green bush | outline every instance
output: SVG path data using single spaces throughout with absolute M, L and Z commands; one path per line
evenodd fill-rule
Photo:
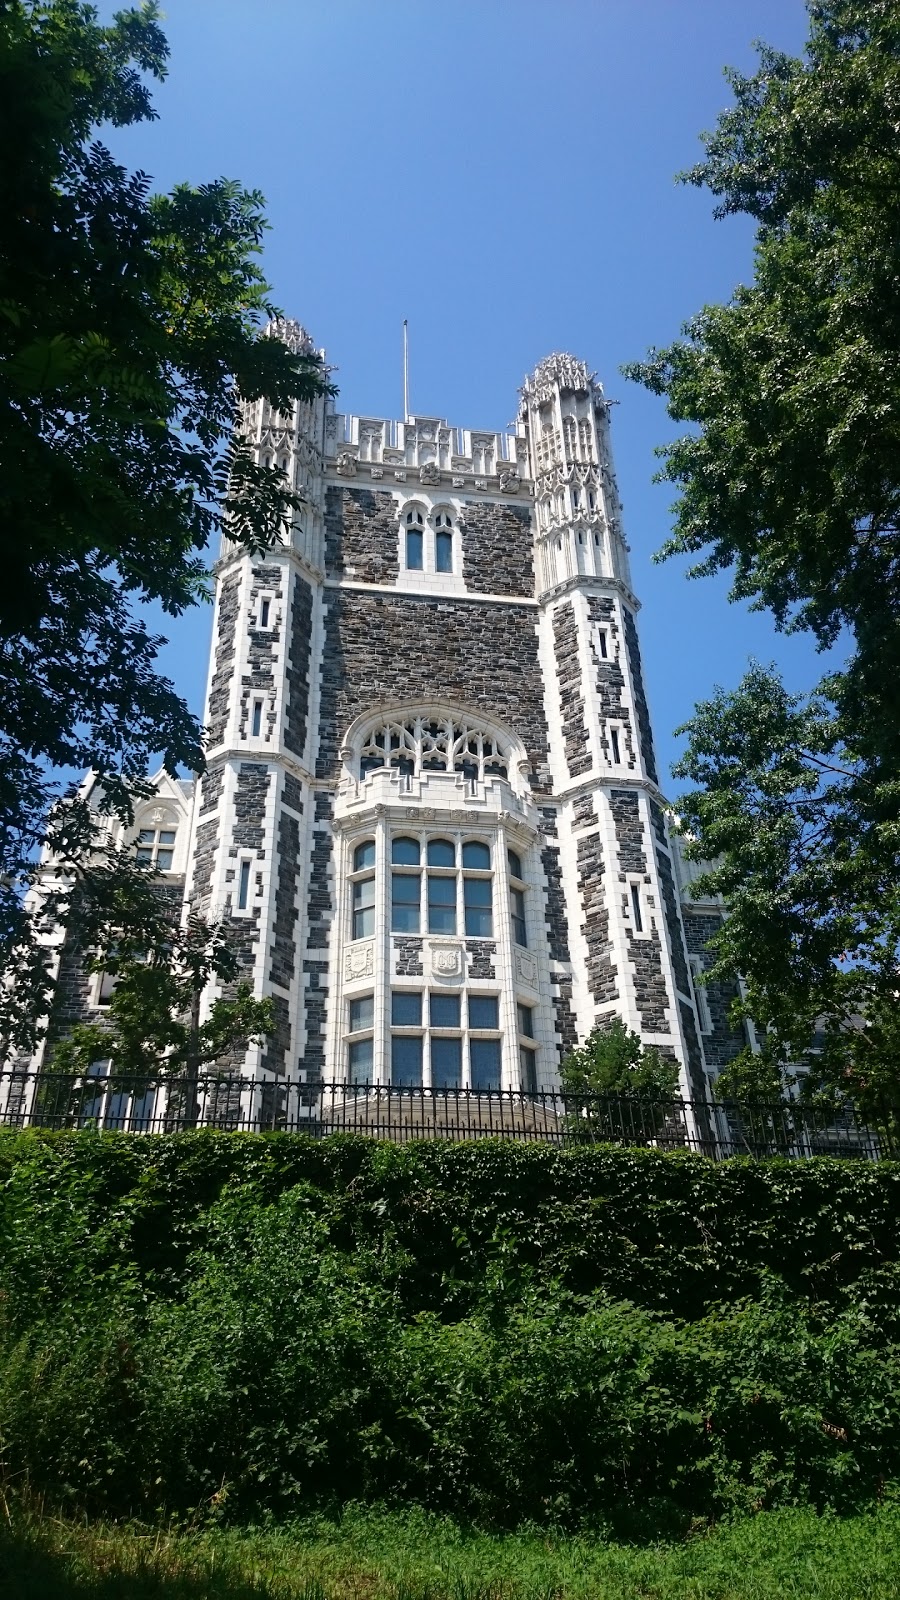
M 293 1514 L 352 1501 L 418 1504 L 496 1526 L 597 1524 L 674 1533 L 695 1518 L 796 1503 L 848 1511 L 884 1494 L 900 1476 L 900 1364 L 897 1347 L 899 1170 L 887 1164 L 825 1162 L 711 1164 L 696 1156 L 595 1149 L 562 1153 L 506 1143 L 390 1147 L 359 1140 L 198 1134 L 155 1140 L 113 1135 L 7 1135 L 0 1140 L 3 1347 L 0 1356 L 0 1442 L 5 1470 L 56 1497 L 115 1513 Z

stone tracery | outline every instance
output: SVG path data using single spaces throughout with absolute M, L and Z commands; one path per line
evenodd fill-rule
M 387 719 L 371 727 L 360 747 L 359 774 L 362 779 L 370 772 L 385 767 L 394 768 L 411 777 L 430 772 L 455 772 L 472 781 L 493 777 L 508 778 L 511 753 L 507 743 L 485 727 L 467 719 L 426 713 L 399 719 Z

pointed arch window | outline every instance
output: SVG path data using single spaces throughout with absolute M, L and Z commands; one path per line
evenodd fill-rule
M 361 778 L 382 767 L 394 768 L 405 777 L 419 776 L 432 772 L 459 773 L 471 784 L 491 778 L 509 778 L 510 753 L 505 741 L 485 728 L 467 721 L 423 715 L 401 721 L 390 721 L 373 728 L 364 741 L 360 755 L 359 773 Z
M 435 518 L 435 571 L 442 573 L 452 573 L 454 569 L 454 537 L 452 520 L 448 512 L 438 512 Z
M 421 511 L 414 508 L 407 512 L 405 519 L 406 531 L 405 563 L 407 570 L 422 571 L 424 566 L 424 519 Z

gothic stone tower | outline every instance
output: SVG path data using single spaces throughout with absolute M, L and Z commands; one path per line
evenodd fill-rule
M 677 880 L 657 777 L 603 390 L 580 360 L 554 354 L 527 379 L 514 435 L 457 430 L 435 416 L 394 421 L 338 414 L 324 400 L 279 417 L 263 402 L 247 408 L 246 425 L 261 462 L 287 475 L 306 500 L 284 546 L 259 560 L 226 545 L 220 558 L 208 698 L 209 764 L 194 805 L 188 898 L 231 923 L 257 993 L 272 995 L 278 1020 L 276 1037 L 241 1064 L 278 1104 L 287 1085 L 339 1081 L 483 1087 L 554 1087 L 562 1053 L 604 1017 L 615 1015 L 681 1063 L 683 1091 L 703 1096 L 706 1084 Z M 301 349 L 312 346 L 296 322 L 271 330 Z

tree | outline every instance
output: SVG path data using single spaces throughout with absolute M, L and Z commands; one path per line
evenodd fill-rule
M 847 662 L 806 699 L 788 696 L 776 673 L 753 667 L 735 693 L 717 692 L 687 726 L 689 747 L 679 773 L 698 787 L 679 804 L 695 859 L 717 859 L 703 886 L 725 894 L 731 915 L 716 943 L 716 976 L 745 976 L 748 1006 L 782 1055 L 806 1051 L 815 1025 L 826 1045 L 817 1062 L 858 1090 L 877 1081 L 900 1092 L 897 1028 L 900 801 L 900 285 L 897 246 L 900 230 L 900 9 L 895 0 L 824 0 L 809 6 L 811 29 L 804 61 L 762 47 L 756 75 L 728 74 L 736 100 L 705 140 L 707 158 L 684 176 L 717 196 L 719 216 L 745 212 L 757 223 L 754 278 L 724 305 L 706 307 L 684 330 L 685 337 L 628 371 L 667 401 L 668 415 L 692 428 L 663 449 L 662 478 L 678 485 L 673 534 L 661 554 L 699 555 L 693 574 L 732 569 L 732 597 L 772 611 L 779 627 L 811 630 L 821 648 L 848 639 Z
M 0 239 L 0 504 L 5 568 L 0 597 L 0 962 L 4 971 L 28 974 L 4 1020 L 22 1045 L 46 997 L 46 975 L 22 905 L 36 853 L 50 839 L 77 847 L 69 865 L 83 862 L 89 830 L 74 798 L 48 829 L 47 816 L 60 794 L 59 769 L 94 769 L 106 785 L 112 813 L 130 819 L 129 788 L 161 749 L 166 770 L 203 767 L 201 727 L 155 664 L 160 644 L 139 615 L 148 600 L 175 616 L 207 594 L 207 546 L 220 529 L 253 551 L 277 542 L 298 502 L 283 474 L 256 465 L 238 429 L 239 401 L 264 397 L 287 413 L 329 387 L 317 357 L 260 335 L 262 320 L 274 314 L 258 261 L 265 223 L 260 195 L 226 179 L 152 195 L 146 174 L 126 172 L 95 135 L 102 123 L 120 128 L 155 116 L 143 77 L 164 78 L 168 53 L 154 2 L 119 13 L 105 27 L 81 0 L 7 0 L 0 8 L 0 130 L 7 155 L 0 178 L 4 225 Z
M 561 1062 L 560 1077 L 564 1095 L 574 1097 L 566 1120 L 570 1137 L 640 1144 L 662 1131 L 680 1075 L 677 1064 L 663 1057 L 655 1047 L 644 1047 L 639 1036 L 628 1029 L 620 1018 L 612 1017 L 594 1027 L 584 1044 L 573 1049 Z

